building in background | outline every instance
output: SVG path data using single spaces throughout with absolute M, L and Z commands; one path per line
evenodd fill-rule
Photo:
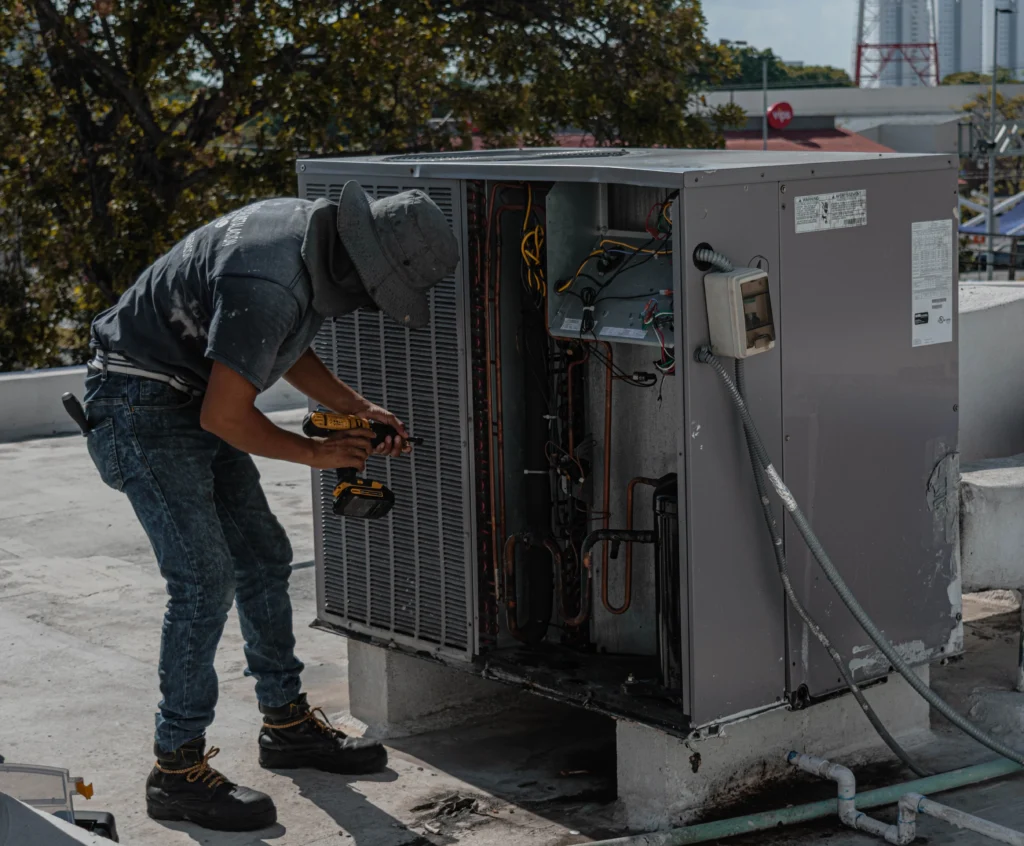
M 878 42 L 885 45 L 927 45 L 935 42 L 932 17 L 932 0 L 878 0 Z M 890 61 L 880 72 L 879 85 L 883 87 L 904 86 L 922 86 L 928 84 L 927 75 L 918 72 L 906 61 Z
M 857 86 L 866 88 L 931 87 L 939 83 L 939 61 L 936 28 L 935 0 L 859 0 L 855 34 L 854 75 Z
M 986 67 L 983 50 L 986 0 L 938 0 L 937 9 L 936 36 L 939 58 L 939 77 L 944 78 L 953 74 L 974 72 L 981 73 Z
M 1024 77 L 1024 3 L 1019 0 L 985 0 L 983 15 L 983 60 L 982 64 L 985 73 L 991 73 L 992 65 L 995 8 L 1006 9 L 1010 14 L 1000 15 L 997 60 L 1000 69 L 1008 70 L 1016 78 Z

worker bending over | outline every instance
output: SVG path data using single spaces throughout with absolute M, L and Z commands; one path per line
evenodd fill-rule
M 257 396 L 281 378 L 328 409 L 388 423 L 399 432 L 376 450 L 397 457 L 407 448 L 404 424 L 336 378 L 309 347 L 324 319 L 375 308 L 413 330 L 429 323 L 428 290 L 454 271 L 458 261 L 457 242 L 441 211 L 422 191 L 411 191 L 371 202 L 357 183 L 349 182 L 336 203 L 276 198 L 253 204 L 195 230 L 147 269 L 117 303 L 94 320 L 85 396 L 89 452 L 105 484 L 127 495 L 152 545 L 169 595 L 163 622 L 159 664 L 160 701 L 156 715 L 155 766 L 146 784 L 147 813 L 158 820 L 185 820 L 219 830 L 253 830 L 275 823 L 276 811 L 271 797 L 229 781 L 208 764 L 218 750 L 205 747 L 205 731 L 213 721 L 219 688 L 213 660 L 232 601 L 237 605 L 246 659 L 264 721 L 258 740 L 260 765 L 269 768 L 307 767 L 335 773 L 364 773 L 384 768 L 388 754 L 379 742 L 347 737 L 308 705 L 301 686 L 288 589 L 292 551 L 287 535 L 269 508 L 251 454 L 323 469 L 364 468 L 374 433 L 360 428 L 317 441 L 280 429 L 254 407 Z

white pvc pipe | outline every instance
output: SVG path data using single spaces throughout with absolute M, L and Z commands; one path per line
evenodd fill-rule
M 904 839 L 906 835 L 898 826 L 890 825 L 871 817 L 856 809 L 855 801 L 856 793 L 856 781 L 853 772 L 847 768 L 819 757 L 802 754 L 795 755 L 791 754 L 788 761 L 803 771 L 835 781 L 838 787 L 837 803 L 840 821 L 848 827 L 881 837 L 894 846 L 904 846 L 914 840 L 913 827 L 911 823 L 909 839 Z
M 916 835 L 916 814 L 924 814 L 945 821 L 958 828 L 965 829 L 981 834 L 991 839 L 1014 846 L 1024 846 L 1024 833 L 1003 826 L 936 802 L 918 794 L 911 793 L 901 798 L 899 805 L 899 820 L 897 827 L 903 835 L 909 834 L 910 839 L 901 842 L 910 843 Z

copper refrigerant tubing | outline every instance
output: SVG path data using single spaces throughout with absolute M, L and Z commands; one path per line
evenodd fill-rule
M 566 627 L 577 628 L 589 621 L 592 590 L 592 568 L 589 555 L 584 557 L 581 566 L 580 605 L 578 614 L 572 617 L 568 615 L 567 610 L 563 608 L 563 622 Z
M 604 342 L 599 342 L 604 346 L 607 360 L 606 365 L 606 381 L 604 427 L 604 435 L 605 443 L 603 464 L 603 529 L 608 530 L 610 526 L 610 498 L 612 426 L 613 355 L 611 344 Z M 609 562 L 609 546 L 607 542 L 603 544 L 602 565 L 602 577 L 607 580 Z M 588 587 L 591 582 L 588 578 Z
M 626 612 L 631 604 L 632 570 L 632 541 L 625 541 L 625 561 L 623 579 L 623 597 L 622 604 L 618 606 L 612 605 L 609 596 L 609 572 L 607 567 L 602 571 L 602 603 L 608 612 L 615 615 L 620 615 Z M 630 532 L 633 528 L 633 509 L 635 487 L 640 484 L 656 487 L 660 480 L 647 477 L 635 477 L 629 483 L 627 489 L 626 512 L 626 530 Z
M 526 536 L 512 534 L 507 539 L 504 546 L 504 564 L 506 619 L 510 634 L 518 640 L 525 642 L 518 624 L 516 580 L 516 545 L 521 541 L 528 547 L 539 546 Z M 546 539 L 541 544 L 548 552 L 551 558 L 554 588 L 558 607 L 564 622 L 568 625 L 579 625 L 568 619 L 561 582 L 561 573 L 562 563 L 561 552 L 554 540 Z
M 572 458 L 576 459 L 575 453 L 574 436 L 574 423 L 575 421 L 573 407 L 573 369 L 585 363 L 589 358 L 589 349 L 583 344 L 583 356 L 575 358 L 568 364 L 566 377 L 568 397 L 568 437 L 569 453 Z
M 497 191 L 501 188 L 518 186 L 506 183 L 497 183 L 492 187 L 486 220 L 487 228 L 484 265 L 485 317 L 485 351 L 487 356 L 486 379 L 487 406 L 490 429 L 488 441 L 488 461 L 490 469 L 490 495 L 491 513 L 490 517 L 492 537 L 496 539 L 504 535 L 504 510 L 503 443 L 501 413 L 500 305 L 499 287 L 495 294 L 494 309 L 494 319 L 492 315 L 490 293 L 492 260 L 491 245 L 492 233 L 501 214 L 508 210 L 522 210 L 521 206 L 506 205 L 499 208 L 496 217 L 494 207 Z M 493 546 L 493 565 L 496 598 L 500 601 L 501 581 L 501 559 L 496 542 Z M 498 440 L 498 463 L 495 465 L 495 435 Z M 499 261 L 496 266 L 496 278 L 500 280 L 501 269 Z M 496 405 L 493 397 L 495 382 L 498 389 L 498 396 Z M 495 333 L 495 346 L 491 341 L 492 321 Z M 492 364 L 496 371 L 492 376 Z M 501 517 L 499 521 L 499 504 Z M 497 491 L 495 486 L 497 477 Z

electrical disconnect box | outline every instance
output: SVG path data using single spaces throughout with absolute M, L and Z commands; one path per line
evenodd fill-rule
M 397 414 L 422 441 L 407 458 L 372 458 L 368 474 L 395 492 L 395 506 L 379 521 L 340 517 L 332 511 L 333 473 L 313 473 L 319 627 L 448 663 L 454 667 L 681 734 L 770 708 L 810 706 L 845 689 L 836 667 L 785 602 L 735 406 L 714 373 L 693 356 L 700 346 L 745 364 L 746 398 L 771 458 L 871 617 L 912 663 L 926 663 L 956 653 L 962 640 L 956 548 L 957 340 L 955 298 L 956 161 L 945 157 L 599 149 L 490 151 L 298 162 L 300 197 L 334 199 L 354 179 L 374 198 L 420 187 L 443 208 L 461 245 L 461 266 L 431 293 L 432 322 L 426 330 L 408 331 L 378 313 L 361 311 L 325 323 L 314 349 L 339 377 Z M 795 591 L 861 683 L 884 679 L 889 666 L 839 601 L 790 526 L 781 523 Z

